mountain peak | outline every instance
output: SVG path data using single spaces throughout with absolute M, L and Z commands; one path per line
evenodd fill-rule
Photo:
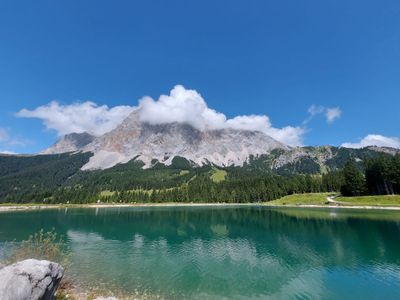
M 144 162 L 145 168 L 151 167 L 154 160 L 170 165 L 174 157 L 182 157 L 199 166 L 210 163 L 220 166 L 242 165 L 252 156 L 267 154 L 274 149 L 289 149 L 289 147 L 277 141 L 271 137 L 260 131 L 242 130 L 229 128 L 210 130 L 200 130 L 189 124 L 176 122 L 159 124 L 151 124 L 140 120 L 140 113 L 137 109 L 129 115 L 121 124 L 111 131 L 96 138 L 88 134 L 71 134 L 64 137 L 52 147 L 48 149 L 43 153 L 56 153 L 78 151 L 90 152 L 94 153 L 89 162 L 82 168 L 83 170 L 108 168 L 120 163 L 125 163 L 134 158 Z
M 47 149 L 42 152 L 42 154 L 54 154 L 79 151 L 84 147 L 92 142 L 96 137 L 86 132 L 81 133 L 71 133 L 64 136 L 57 141 L 54 145 Z

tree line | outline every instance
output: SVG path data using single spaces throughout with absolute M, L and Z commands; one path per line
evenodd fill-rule
M 342 183 L 342 176 L 341 172 L 334 172 L 322 175 L 302 175 L 282 176 L 278 175 L 256 176 L 238 179 L 228 177 L 227 180 L 217 183 L 210 178 L 209 172 L 197 173 L 193 179 L 179 186 L 148 189 L 137 187 L 133 189 L 115 189 L 107 190 L 107 193 L 102 193 L 104 186 L 100 185 L 92 185 L 88 188 L 80 187 L 65 187 L 57 190 L 48 201 L 52 203 L 64 203 L 68 201 L 71 203 L 91 203 L 99 201 L 112 203 L 129 202 L 147 203 L 162 202 L 198 202 L 205 203 L 209 202 L 240 203 L 258 202 L 274 200 L 289 194 L 302 193 L 334 192 L 339 190 Z
M 380 195 L 400 194 L 400 153 L 393 156 L 380 155 L 365 161 L 363 170 L 360 170 L 357 166 L 355 160 L 349 160 L 343 168 L 343 184 L 340 189 L 343 196 Z
M 25 203 L 29 202 L 48 203 L 93 203 L 99 200 L 105 202 L 257 202 L 274 200 L 284 196 L 296 193 L 327 192 L 340 192 L 346 196 L 400 194 L 400 154 L 395 155 L 381 154 L 357 160 L 350 158 L 343 168 L 330 168 L 328 173 L 304 173 L 272 172 L 270 168 L 261 165 L 242 167 L 231 167 L 223 168 L 228 174 L 223 182 L 214 182 L 212 178 L 213 166 L 193 167 L 183 159 L 175 159 L 172 166 L 156 165 L 152 168 L 144 169 L 141 162 L 133 161 L 104 170 L 92 171 L 81 171 L 80 167 L 88 161 L 90 154 L 63 154 L 54 156 L 12 157 L 0 157 L 0 202 Z M 300 168 L 309 170 L 311 165 L 307 162 Z

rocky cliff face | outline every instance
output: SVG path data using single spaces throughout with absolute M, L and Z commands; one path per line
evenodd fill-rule
M 359 161 L 372 156 L 377 152 L 382 152 L 393 155 L 399 153 L 399 149 L 377 147 L 373 146 L 362 149 L 351 149 L 328 146 L 310 147 L 289 147 L 258 131 L 237 130 L 228 128 L 217 130 L 199 130 L 185 123 L 172 123 L 153 125 L 140 121 L 139 111 L 134 111 L 115 129 L 99 137 L 95 137 L 85 133 L 67 135 L 52 147 L 43 152 L 48 154 L 79 151 L 90 152 L 94 154 L 82 168 L 83 170 L 104 169 L 135 159 L 144 162 L 146 168 L 152 167 L 156 161 L 170 166 L 174 157 L 182 157 L 199 166 L 211 163 L 221 167 L 234 165 L 239 166 L 249 163 L 270 170 L 279 170 L 289 173 L 318 173 L 341 168 L 347 160 L 351 158 Z
M 172 123 L 153 125 L 140 121 L 139 115 L 136 110 L 115 129 L 99 137 L 93 139 L 93 141 L 85 145 L 70 141 L 75 139 L 65 137 L 59 143 L 48 149 L 45 153 L 58 153 L 62 150 L 71 149 L 94 153 L 89 162 L 83 168 L 84 170 L 93 169 L 103 169 L 111 167 L 119 163 L 124 163 L 134 158 L 143 161 L 146 167 L 152 167 L 152 161 L 157 160 L 167 165 L 171 164 L 172 160 L 175 156 L 183 157 L 198 165 L 212 163 L 219 166 L 240 165 L 247 161 L 250 155 L 255 156 L 268 153 L 274 149 L 289 149 L 289 147 L 273 139 L 262 132 L 230 129 L 210 130 L 201 131 L 187 124 L 181 123 Z
M 85 146 L 91 143 L 95 138 L 94 136 L 89 134 L 85 132 L 81 133 L 72 133 L 64 136 L 51 147 L 42 152 L 42 154 L 56 154 L 60 153 L 73 152 L 82 150 Z

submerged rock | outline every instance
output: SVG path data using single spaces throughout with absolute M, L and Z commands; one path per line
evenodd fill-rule
M 59 264 L 44 260 L 28 259 L 2 268 L 0 271 L 0 294 L 2 300 L 45 300 L 52 299 L 57 288 L 64 274 L 64 269 Z

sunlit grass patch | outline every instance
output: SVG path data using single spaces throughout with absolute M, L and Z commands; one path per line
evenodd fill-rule
M 212 180 L 212 181 L 217 183 L 225 180 L 227 175 L 227 172 L 225 170 L 221 170 L 214 167 L 212 171 L 212 173 L 210 177 Z
M 100 193 L 100 197 L 106 197 L 113 196 L 115 193 L 115 191 L 103 190 L 105 191 L 101 191 Z
M 368 206 L 400 206 L 400 195 L 372 195 L 374 196 L 370 196 L 348 197 L 338 197 L 334 200 L 338 201 L 341 205 Z
M 304 194 L 294 194 L 286 196 L 276 200 L 271 201 L 264 203 L 267 205 L 325 205 L 327 201 L 327 197 L 333 193 L 306 193 Z

